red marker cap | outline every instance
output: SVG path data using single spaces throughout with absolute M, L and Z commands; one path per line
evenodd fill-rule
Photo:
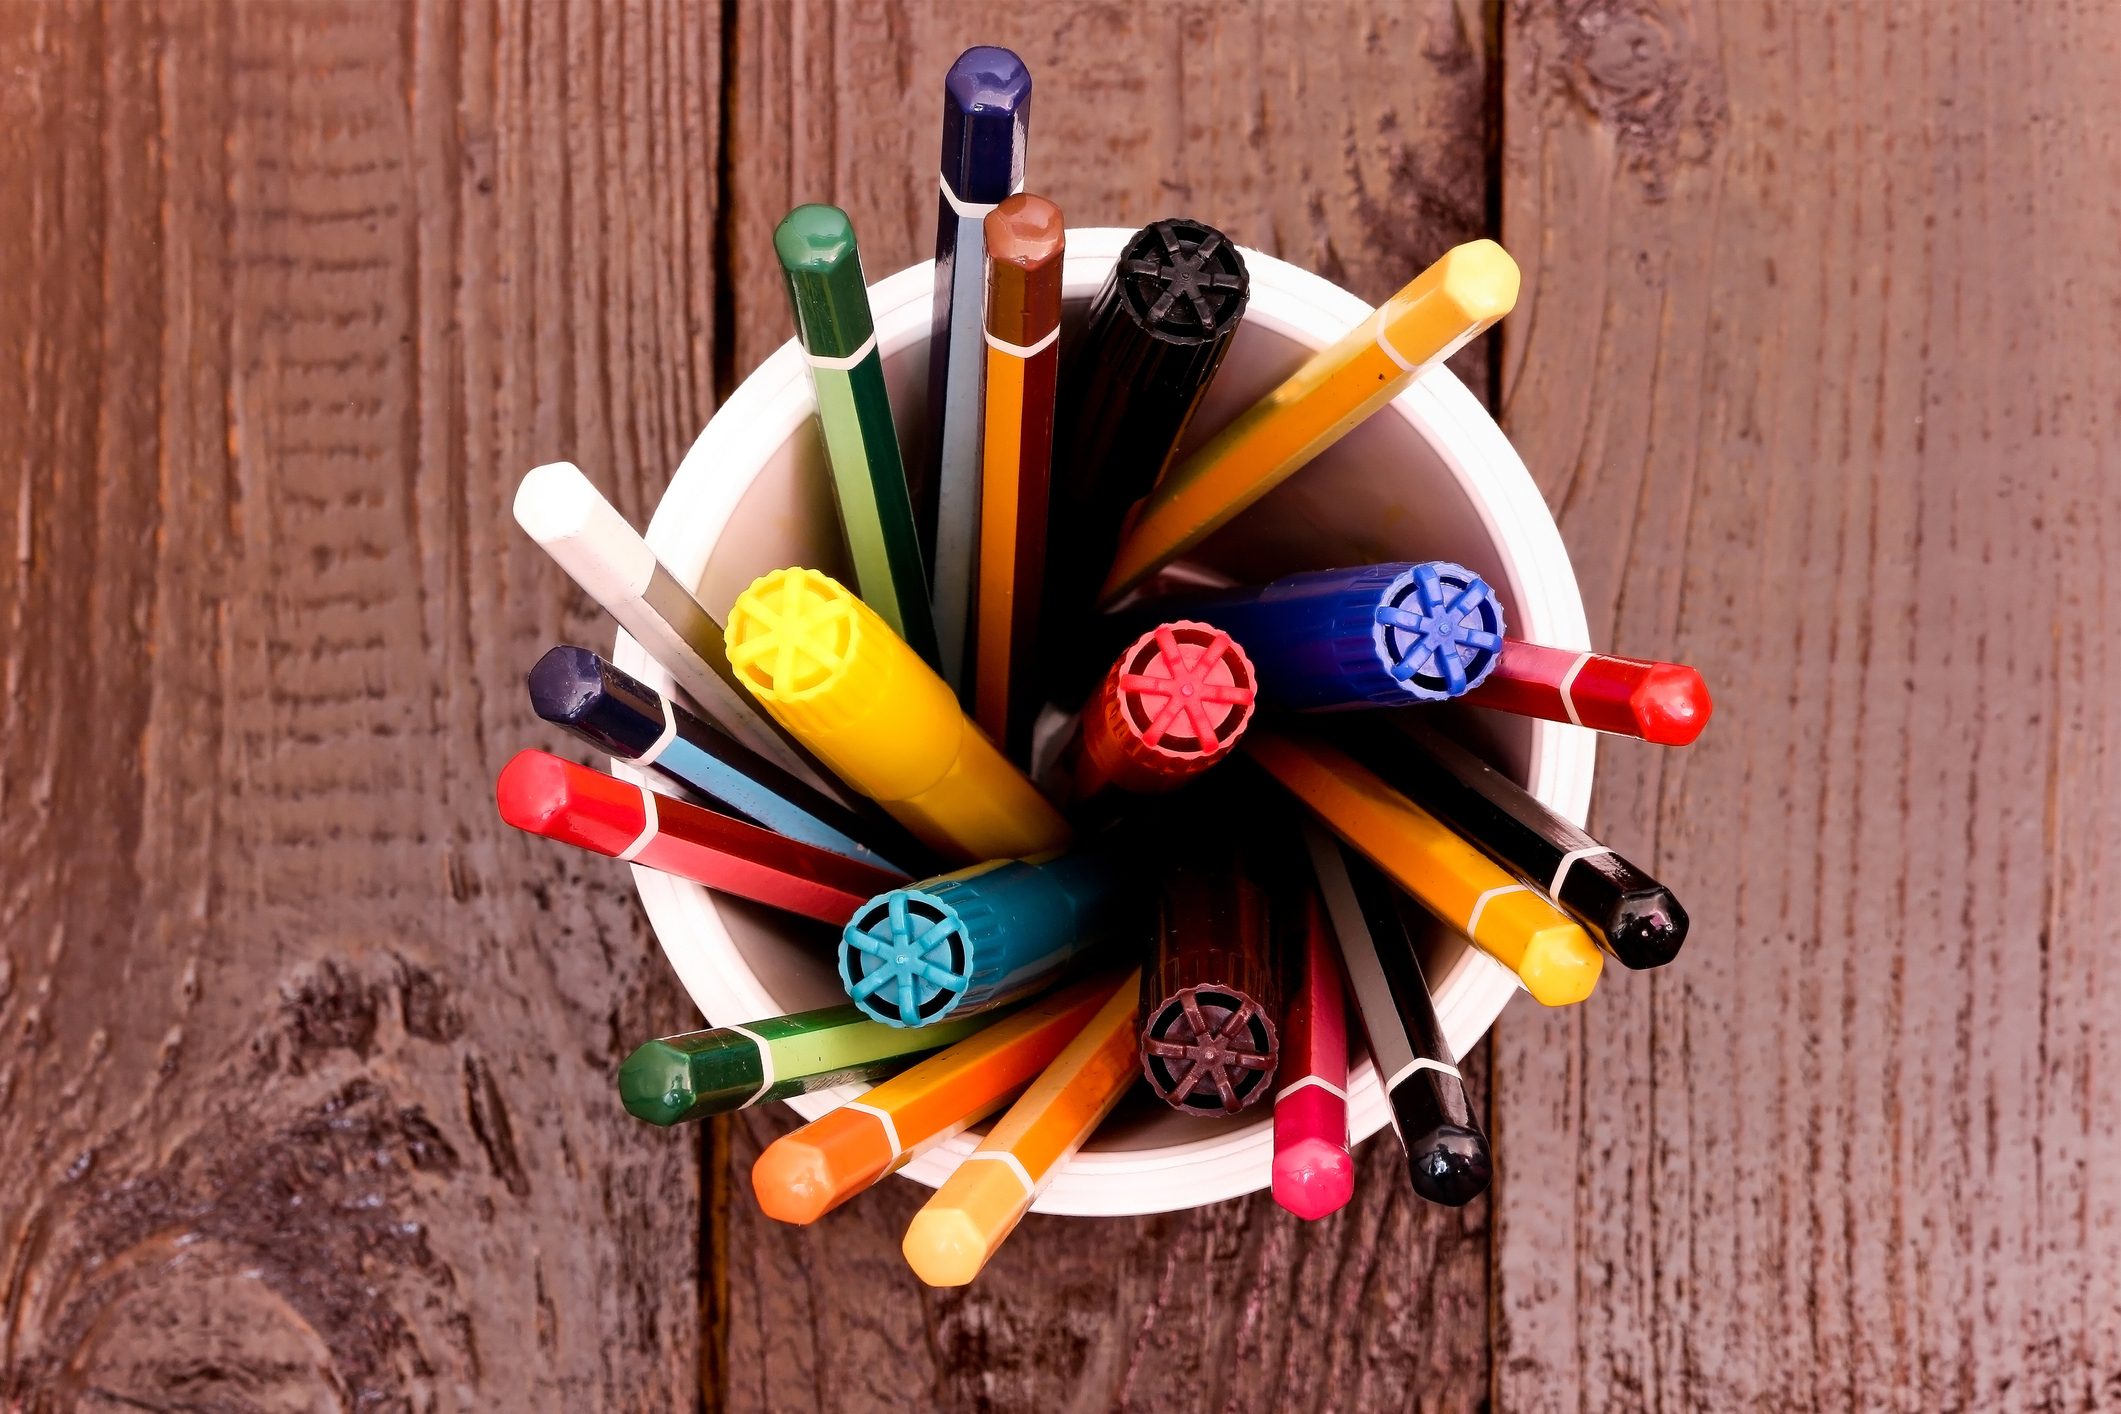
M 1162 624 L 1141 636 L 1121 654 L 1082 713 L 1073 750 L 1075 795 L 1081 800 L 1110 787 L 1138 794 L 1172 790 L 1231 753 L 1253 716 L 1257 682 L 1250 659 L 1229 635 L 1207 623 L 1182 620 Z

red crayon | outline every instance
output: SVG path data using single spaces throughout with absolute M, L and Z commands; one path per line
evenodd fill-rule
M 1109 789 L 1147 795 L 1173 790 L 1231 753 L 1252 718 L 1257 687 L 1252 665 L 1240 646 L 1222 631 L 1202 622 L 1179 620 L 1163 624 L 1142 635 L 1120 655 L 1080 715 L 1076 733 L 1061 757 L 1061 774 L 1070 797 L 1080 802 Z
M 1689 666 L 1551 648 L 1507 638 L 1499 661 L 1487 679 L 1460 699 L 1471 705 L 1549 721 L 1571 723 L 1595 730 L 1675 747 L 1690 744 L 1702 732 L 1713 707 L 1702 676 Z
M 537 750 L 525 750 L 512 759 L 497 778 L 497 801 L 502 820 L 529 833 L 673 874 L 724 892 L 840 926 L 871 896 L 905 882 L 907 876 L 816 847 Z
M 1341 1209 L 1354 1192 L 1354 1168 L 1349 1145 L 1347 1082 L 1348 1046 L 1344 993 L 1336 945 L 1316 892 L 1305 886 L 1302 968 L 1300 981 L 1286 1009 L 1282 1052 L 1281 1087 L 1274 1098 L 1272 1192 L 1277 1204 L 1303 1219 L 1316 1220 Z

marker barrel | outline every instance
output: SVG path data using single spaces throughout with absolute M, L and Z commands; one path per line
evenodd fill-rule
M 969 1018 L 915 1031 L 881 1026 L 850 1004 L 653 1040 L 637 1048 L 620 1067 L 618 1085 L 624 1107 L 638 1118 L 663 1127 L 856 1081 L 874 1081 L 895 1073 L 910 1060 L 958 1042 L 979 1030 L 987 1018 Z
M 1259 857 L 1226 850 L 1190 850 L 1166 869 L 1156 896 L 1154 950 L 1143 975 L 1140 1065 L 1153 1092 L 1182 1113 L 1215 1116 L 1235 1114 L 1271 1095 L 1280 1052 L 1281 975 L 1275 936 L 1276 902 L 1259 876 Z
M 503 821 L 526 832 L 692 880 L 707 887 L 837 925 L 874 893 L 902 881 L 897 871 L 858 861 L 536 750 L 524 750 L 503 768 L 496 784 L 497 803 Z
M 945 76 L 930 360 L 926 516 L 930 525 L 934 612 L 940 647 L 939 670 L 954 689 L 971 695 L 965 672 L 980 524 L 984 286 L 987 278 L 984 218 L 1023 183 L 1032 79 L 1021 58 L 1007 49 L 979 45 L 962 53 Z
M 1059 755 L 1057 773 L 1075 802 L 1084 803 L 1108 791 L 1151 795 L 1175 790 L 1231 754 L 1252 719 L 1257 684 L 1252 663 L 1237 642 L 1216 626 L 1183 618 L 1162 624 L 1142 635 L 1120 655 L 1078 717 L 1074 733 Z
M 889 1025 L 925 1026 L 946 1016 L 990 1010 L 1040 988 L 1080 955 L 1106 941 L 1125 883 L 1121 857 L 1108 849 L 1042 859 L 993 861 L 876 895 L 857 909 L 844 927 L 839 952 L 840 975 L 850 998 L 869 1015 Z
M 909 873 L 898 860 L 925 864 L 931 852 L 879 809 L 850 809 L 718 730 L 669 697 L 660 694 L 587 649 L 562 644 L 547 651 L 526 677 L 528 692 L 537 715 L 612 756 L 649 769 L 772 831 L 887 869 Z
M 812 769 L 807 756 L 776 722 L 762 715 L 737 680 L 726 655 L 722 626 L 660 561 L 641 536 L 572 463 L 558 462 L 536 467 L 524 476 L 512 506 L 516 521 L 586 593 L 648 652 L 717 724 L 747 744 L 798 772 Z
M 768 1218 L 806 1225 L 905 1164 L 914 1157 L 988 1115 L 1047 1066 L 1115 992 L 1116 977 L 1093 978 L 1027 1004 L 974 1034 L 768 1145 L 755 1163 L 751 1175 L 754 1194 Z
M 1467 838 L 1514 876 L 1541 893 L 1581 923 L 1605 951 L 1631 970 L 1658 967 L 1672 961 L 1685 941 L 1689 917 L 1670 890 L 1628 860 L 1555 813 L 1506 776 L 1425 723 L 1396 719 L 1388 724 L 1370 719 L 1346 724 L 1336 738 L 1361 757 L 1380 778 Z
M 1249 295 L 1249 275 L 1237 245 L 1213 227 L 1183 217 L 1157 221 L 1134 233 L 1092 303 L 1079 348 L 1071 353 L 1062 389 L 1055 450 L 1052 519 L 1053 543 L 1067 550 L 1048 559 L 1046 650 L 1053 668 L 1073 660 L 1073 634 L 1089 618 L 1129 510 L 1150 490 L 1181 439 L 1239 328 Z
M 1548 721 L 1572 723 L 1594 730 L 1670 746 L 1691 745 L 1706 725 L 1714 705 L 1700 673 L 1685 665 L 1550 648 L 1513 639 L 1506 641 L 1494 672 L 1465 699 L 1470 705 Z
M 768 711 L 854 789 L 875 800 L 939 854 L 960 861 L 1026 857 L 1065 847 L 1071 837 L 1066 821 L 961 711 L 948 686 L 869 608 L 837 582 L 813 569 L 785 569 L 765 575 L 738 597 L 727 630 L 728 654 L 742 681 Z
M 901 1249 L 918 1278 L 931 1286 L 958 1286 L 972 1280 L 1016 1226 L 1062 1164 L 1075 1155 L 1136 1078 L 1135 1043 L 1139 973 L 1130 973 L 1090 1020 L 995 1125 L 978 1149 L 937 1190 L 910 1223 Z
M 1277 1204 L 1307 1221 L 1322 1218 L 1346 1205 L 1354 1191 L 1354 1167 L 1350 1150 L 1348 1115 L 1348 1032 L 1340 963 L 1329 923 L 1314 885 L 1307 876 L 1301 887 L 1304 926 L 1301 973 L 1286 1008 L 1282 1059 L 1273 1111 L 1274 1147 L 1272 1190 Z
M 924 659 L 936 663 L 939 650 L 922 553 L 884 379 L 856 237 L 847 214 L 835 206 L 811 204 L 795 207 L 776 229 L 774 240 L 798 334 L 809 367 L 834 495 L 857 586 L 865 601 Z
M 1432 913 L 1517 975 L 1533 998 L 1548 1006 L 1568 1005 L 1590 996 L 1602 969 L 1602 953 L 1583 928 L 1429 813 L 1337 749 L 1319 740 L 1254 732 L 1249 748 L 1252 758 L 1343 839 L 1365 855 Z
M 1263 705 L 1284 710 L 1320 710 L 1444 700 L 1461 695 L 1488 675 L 1500 655 L 1504 625 L 1501 608 L 1487 584 L 1475 573 L 1448 561 L 1390 563 L 1294 574 L 1264 586 L 1183 599 L 1184 610 L 1221 626 L 1243 643 L 1258 671 Z
M 1143 504 L 1121 545 L 1100 597 L 1113 602 L 1257 501 L 1434 366 L 1509 311 L 1517 296 L 1519 277 L 1514 261 L 1493 241 L 1481 240 L 1454 247 L 1335 344 L 1315 354 L 1287 380 L 1165 474 Z
M 1064 223 L 1060 208 L 1042 197 L 1020 192 L 1005 199 L 983 221 L 987 254 L 984 417 L 973 677 L 974 714 L 987 735 L 1020 759 L 1028 755 L 1031 729 L 1042 695 L 1034 670 L 1040 603 L 1046 571 L 1047 524 L 1062 302 Z
M 1303 836 L 1379 1084 L 1386 1090 L 1393 1129 L 1407 1157 L 1412 1185 L 1421 1198 L 1460 1207 L 1487 1189 L 1493 1170 L 1488 1143 L 1472 1111 L 1459 1070 L 1443 1036 L 1404 907 L 1389 882 L 1373 866 L 1308 821 Z

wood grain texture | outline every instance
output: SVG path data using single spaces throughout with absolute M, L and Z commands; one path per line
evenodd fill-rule
M 1669 974 L 1611 977 L 1590 1005 L 1565 1014 L 1513 1007 L 1495 1033 L 1497 1407 L 1507 1410 L 1642 1408 L 2090 1409 L 2121 1401 L 2121 966 L 2114 950 L 2121 835 L 2115 612 L 2117 350 L 2121 33 L 2101 6 L 1970 3 L 1918 7 L 1513 2 L 1506 8 L 1503 239 L 1527 269 L 1524 298 L 1504 328 L 1506 424 L 1563 521 L 1598 639 L 1623 653 L 1672 654 L 1700 665 L 1718 697 L 1717 720 L 1687 753 L 1605 744 L 1594 824 L 1680 888 L 1697 933 Z
M 0 655 L 0 1154 L 0 1404 L 11 1410 L 689 1407 L 698 1398 L 699 1140 L 649 1140 L 611 1102 L 610 1070 L 628 1041 L 690 1020 L 618 868 L 503 834 L 490 805 L 494 770 L 534 733 L 519 674 L 555 637 L 610 637 L 508 518 L 513 480 L 533 461 L 572 454 L 639 515 L 710 409 L 719 29 L 713 12 L 669 6 L 9 5 L 0 23 L 0 429 Z
M 1028 186 L 1060 203 L 1071 225 L 1130 224 L 1190 213 L 1378 300 L 1487 221 L 1485 42 L 1478 10 L 1434 0 L 1374 13 L 1347 5 L 1068 4 L 740 5 L 730 55 L 727 347 L 740 374 L 789 337 L 789 313 L 772 265 L 771 230 L 791 205 L 819 199 L 843 205 L 855 220 L 872 280 L 932 255 L 941 75 L 966 46 L 988 42 L 1016 48 L 1035 73 Z M 789 1122 L 778 1114 L 747 1116 L 737 1127 L 728 1238 L 731 1408 L 1266 1408 L 1287 1400 L 1318 1408 L 1474 1409 L 1487 1397 L 1486 1212 L 1428 1210 L 1411 1197 L 1387 1138 L 1366 1146 L 1358 1203 L 1331 1221 L 1305 1226 L 1261 1196 L 1188 1214 L 1133 1221 L 1031 1217 L 978 1282 L 959 1293 L 923 1290 L 898 1254 L 904 1227 L 928 1190 L 894 1179 L 808 1230 L 785 1229 L 759 1218 L 749 1193 L 748 1164 Z M 1476 389 L 1486 386 L 1485 353 L 1468 362 Z

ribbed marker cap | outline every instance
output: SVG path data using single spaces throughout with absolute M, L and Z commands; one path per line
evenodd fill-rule
M 1156 1094 L 1180 1112 L 1212 1116 L 1234 1114 L 1272 1095 L 1280 1046 L 1275 1019 L 1281 996 L 1267 889 L 1227 851 L 1206 849 L 1168 871 L 1159 892 L 1155 954 L 1143 974 L 1141 1061 L 1145 1077 Z
M 1475 573 L 1451 562 L 1433 561 L 1412 565 L 1386 588 L 1372 614 L 1375 651 L 1390 677 L 1419 699 L 1446 700 L 1461 695 L 1490 675 L 1503 648 L 1504 621 L 1501 609 L 1488 585 Z
M 940 174 L 960 203 L 990 205 L 1000 202 L 1021 182 L 1024 171 L 1032 81 L 1028 68 L 1016 53 L 1000 47 L 976 46 L 961 54 L 945 75 Z
M 1082 750 L 1093 777 L 1138 794 L 1171 789 L 1230 754 L 1252 718 L 1257 691 L 1252 663 L 1231 636 L 1207 623 L 1179 619 L 1142 634 L 1114 663 L 1101 688 L 1084 711 Z
M 785 276 L 801 344 L 808 354 L 819 357 L 844 358 L 858 351 L 873 333 L 873 320 L 853 225 L 845 212 L 834 206 L 810 203 L 793 209 L 777 227 L 773 242 Z

